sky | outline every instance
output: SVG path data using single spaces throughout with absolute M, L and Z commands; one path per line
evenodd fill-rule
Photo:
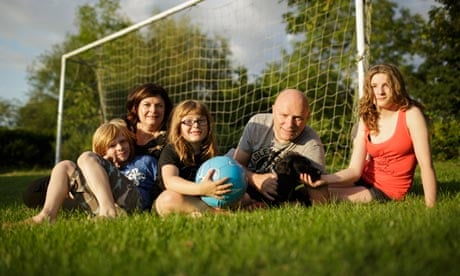
M 51 50 L 53 45 L 62 43 L 65 39 L 66 35 L 75 33 L 75 15 L 77 8 L 86 3 L 93 4 L 98 0 L 0 0 L 0 100 L 5 100 L 24 105 L 28 98 L 27 68 L 36 64 L 39 56 Z M 177 5 L 189 1 L 185 0 L 120 0 L 122 13 L 130 18 L 134 24 L 148 19 L 152 14 L 153 10 L 165 11 Z M 253 11 L 258 22 L 263 22 L 264 18 L 281 16 L 278 0 L 258 0 L 266 3 L 263 8 Z M 398 0 L 399 5 L 409 8 L 412 13 L 418 13 L 425 16 L 431 7 L 436 4 L 433 0 Z M 250 58 L 257 49 L 257 46 L 240 48 L 237 41 L 231 45 L 233 54 L 242 59 Z M 256 36 L 258 24 L 248 24 L 254 29 L 248 28 L 238 29 L 238 37 L 245 38 Z M 199 5 L 211 4 L 217 0 L 206 0 Z

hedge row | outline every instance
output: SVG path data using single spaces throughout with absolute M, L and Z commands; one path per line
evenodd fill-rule
M 51 168 L 54 163 L 54 137 L 51 135 L 46 135 L 34 133 L 28 131 L 15 129 L 15 130 L 0 128 L 0 146 L 1 144 L 0 153 L 2 157 L 0 160 L 0 172 L 21 169 L 46 168 Z

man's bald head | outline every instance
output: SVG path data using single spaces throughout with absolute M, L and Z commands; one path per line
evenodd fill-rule
M 286 89 L 281 92 L 280 92 L 275 101 L 274 106 L 279 105 L 283 103 L 288 103 L 292 106 L 296 106 L 300 109 L 305 110 L 309 113 L 309 103 L 307 98 L 304 93 L 296 89 Z
M 286 142 L 291 141 L 298 137 L 304 129 L 310 113 L 308 100 L 304 93 L 296 89 L 284 89 L 278 96 L 272 108 L 274 119 L 274 130 L 276 139 L 282 142 Z

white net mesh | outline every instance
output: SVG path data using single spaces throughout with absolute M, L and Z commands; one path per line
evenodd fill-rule
M 127 93 L 134 87 L 145 82 L 154 82 L 165 87 L 174 103 L 187 99 L 199 99 L 207 104 L 215 118 L 218 141 L 222 153 L 236 146 L 245 124 L 252 115 L 259 112 L 271 112 L 271 106 L 277 94 L 285 88 L 296 88 L 305 92 L 310 101 L 312 115 L 309 124 L 318 131 L 325 146 L 328 165 L 341 166 L 347 161 L 350 148 L 351 129 L 355 121 L 353 112 L 356 86 L 356 56 L 354 5 L 350 0 L 317 1 L 302 1 L 294 6 L 287 4 L 296 1 L 258 0 L 206 0 L 194 6 L 73 57 L 69 59 L 66 74 L 66 99 L 84 92 L 93 108 L 98 109 L 102 120 L 107 120 L 124 114 Z M 63 131 L 69 124 L 69 116 L 64 116 Z M 91 126 L 91 131 L 97 126 Z

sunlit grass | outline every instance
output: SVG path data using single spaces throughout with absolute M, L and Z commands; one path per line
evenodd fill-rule
M 424 206 L 423 193 L 418 179 L 413 190 L 404 202 L 377 203 L 358 205 L 344 203 L 308 208 L 297 206 L 288 206 L 278 209 L 234 213 L 227 215 L 208 215 L 198 219 L 178 215 L 163 219 L 149 213 L 139 214 L 114 220 L 91 220 L 85 213 L 68 213 L 62 212 L 56 224 L 36 226 L 21 225 L 2 229 L 0 236 L 0 275 L 231 275 L 456 275 L 460 268 L 460 178 L 459 162 L 436 163 L 439 185 L 439 202 L 436 208 L 430 210 Z M 18 174 L 14 176 L 0 175 L 0 223 L 19 221 L 38 212 L 22 206 L 20 195 L 24 187 L 35 176 Z

